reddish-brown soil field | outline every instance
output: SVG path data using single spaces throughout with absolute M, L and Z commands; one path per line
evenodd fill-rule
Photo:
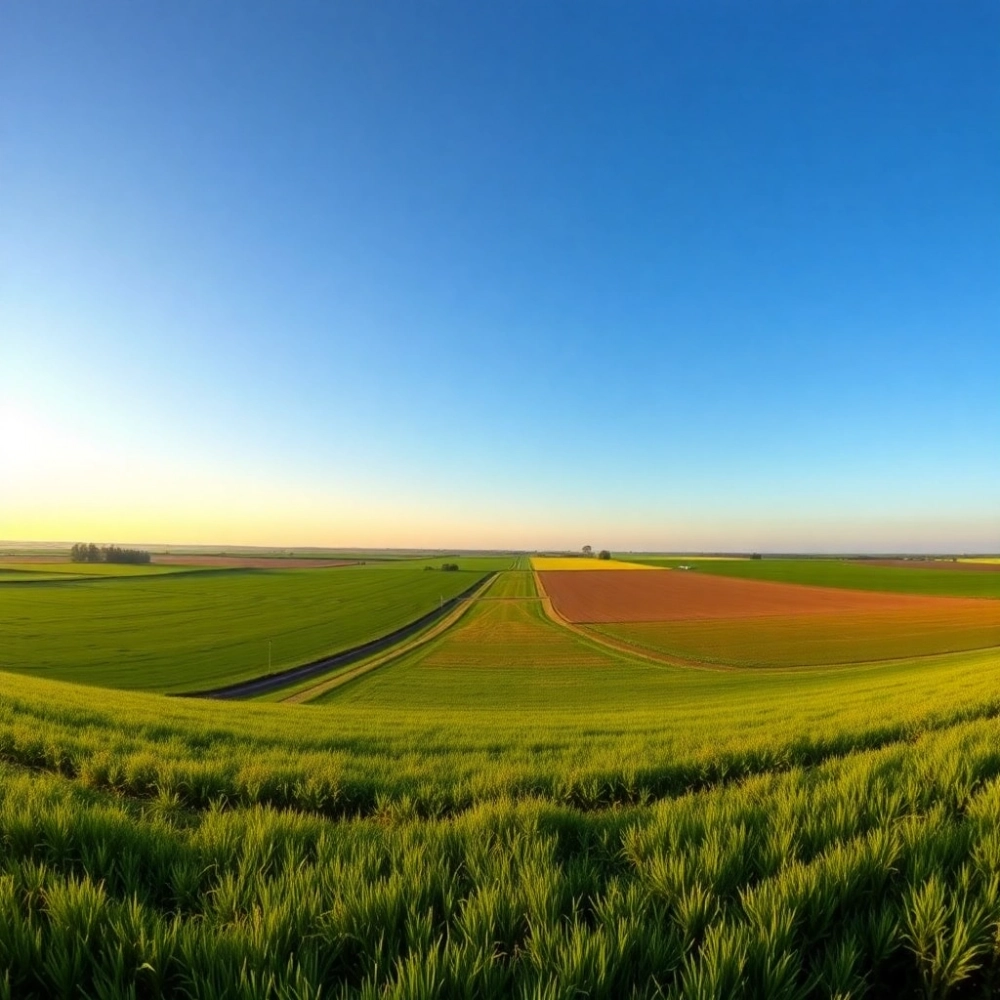
M 930 569 L 935 570 L 968 570 L 982 572 L 1000 572 L 1000 563 L 974 563 L 945 560 L 934 561 L 930 560 L 908 560 L 902 559 L 896 560 L 886 559 L 884 560 L 855 560 L 859 565 Z
M 966 606 L 1000 621 L 1000 602 L 958 598 L 917 596 L 755 581 L 668 570 L 653 573 L 544 572 L 539 575 L 557 613 L 572 623 L 664 622 L 773 616 L 863 614 L 899 610 L 921 615 L 930 611 L 959 613 Z
M 152 563 L 160 565 L 199 566 L 205 567 L 271 569 L 327 568 L 354 565 L 358 564 L 358 560 L 332 560 L 301 558 L 280 558 L 201 555 L 153 555 Z

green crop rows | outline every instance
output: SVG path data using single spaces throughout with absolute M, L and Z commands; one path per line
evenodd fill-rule
M 204 689 L 267 673 L 269 652 L 273 671 L 328 655 L 394 631 L 471 586 L 485 574 L 482 560 L 458 572 L 426 571 L 422 563 L 393 566 L 269 571 L 197 571 L 140 578 L 40 582 L 27 586 L 0 582 L 0 669 L 122 688 L 176 691 Z
M 815 998 L 993 996 L 1000 985 L 1000 654 L 985 650 L 839 668 L 757 673 L 684 669 L 637 658 L 548 620 L 529 574 L 508 559 L 500 577 L 452 628 L 314 704 L 212 703 L 68 684 L 27 676 L 0 674 L 0 997 L 399 998 Z M 233 599 L 232 586 L 292 588 L 296 608 L 338 579 L 365 595 L 395 588 L 468 583 L 496 563 L 457 573 L 382 568 L 183 575 L 154 582 L 208 599 L 213 585 Z M 68 582 L 52 591 L 103 593 L 105 607 L 154 581 Z M 5 615 L 10 596 L 49 593 L 42 585 L 0 591 Z

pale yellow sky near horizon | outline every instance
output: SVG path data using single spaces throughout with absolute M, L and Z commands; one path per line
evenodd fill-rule
M 302 483 L 256 472 L 101 443 L 70 426 L 0 402 L 0 541 L 111 541 L 122 544 L 252 545 L 286 547 L 577 549 L 584 544 L 632 551 L 883 551 L 994 552 L 1000 549 L 1000 519 L 988 517 L 951 522 L 914 516 L 861 519 L 823 515 L 758 514 L 735 517 L 658 512 L 653 504 L 640 511 L 591 506 L 582 493 L 578 503 L 554 509 L 532 493 L 530 481 L 524 480 L 516 497 L 486 507 L 444 487 L 429 497 L 400 483 L 394 491 L 369 481 L 327 479 Z

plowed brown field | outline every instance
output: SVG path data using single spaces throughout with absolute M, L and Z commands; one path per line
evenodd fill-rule
M 545 573 L 539 575 L 554 607 L 563 618 L 643 650 L 684 660 L 735 666 L 797 666 L 864 662 L 1000 646 L 1000 601 L 892 594 L 735 579 L 675 571 L 655 574 Z
M 612 623 L 744 618 L 748 617 L 828 614 L 859 614 L 895 610 L 917 614 L 929 611 L 939 615 L 971 608 L 1000 625 L 1000 601 L 917 596 L 746 580 L 673 570 L 655 573 L 546 572 L 539 574 L 557 612 L 572 623 Z

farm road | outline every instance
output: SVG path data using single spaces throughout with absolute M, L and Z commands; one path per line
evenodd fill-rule
M 443 619 L 426 632 L 401 645 L 395 646 L 384 655 L 323 681 L 282 699 L 283 703 L 304 703 L 315 699 L 403 656 L 441 635 L 459 621 L 477 600 L 495 600 L 483 596 L 497 578 L 495 572 L 483 582 L 478 591 L 471 592 L 465 599 L 459 599 L 456 607 Z M 499 600 L 515 599 L 517 598 L 495 598 Z
M 333 668 L 364 660 L 378 652 L 394 646 L 446 615 L 449 622 L 453 619 L 449 612 L 456 609 L 463 614 L 468 603 L 493 583 L 498 574 L 494 572 L 437 608 L 404 626 L 384 636 L 334 655 L 281 671 L 218 688 L 194 692 L 185 692 L 176 696 L 234 700 L 246 699 L 271 692 L 309 678 L 328 673 Z M 391 655 L 393 659 L 397 653 L 395 648 Z M 360 675 L 350 670 L 352 676 Z

